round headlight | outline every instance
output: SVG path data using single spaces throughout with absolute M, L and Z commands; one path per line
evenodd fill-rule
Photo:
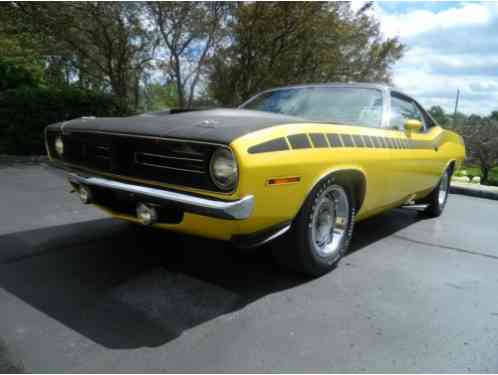
M 231 151 L 224 148 L 220 148 L 215 151 L 212 156 L 210 162 L 210 173 L 213 183 L 220 189 L 224 191 L 232 190 L 236 185 L 238 174 L 237 164 Z
M 54 144 L 55 148 L 56 151 L 59 156 L 63 156 L 62 155 L 64 152 L 64 144 L 61 137 L 59 135 L 55 140 Z

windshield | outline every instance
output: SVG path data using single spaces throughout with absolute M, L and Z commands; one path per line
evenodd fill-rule
M 380 127 L 382 115 L 382 94 L 380 90 L 367 88 L 337 87 L 300 87 L 270 91 L 259 95 L 242 106 L 242 108 L 295 116 L 315 121 L 335 122 L 354 125 L 373 127 Z

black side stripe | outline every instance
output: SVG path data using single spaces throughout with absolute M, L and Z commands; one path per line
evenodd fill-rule
M 340 138 L 342 139 L 344 146 L 345 147 L 354 147 L 353 140 L 352 141 L 352 136 L 348 134 L 340 134 Z
M 328 148 L 328 145 L 325 137 L 324 134 L 320 133 L 310 133 L 309 135 L 313 144 L 314 147 L 317 148 Z
M 432 140 L 416 140 L 408 138 L 405 139 L 401 138 L 360 135 L 356 134 L 316 133 L 303 134 L 292 135 L 287 137 L 292 149 L 323 148 L 328 148 L 329 146 L 333 148 L 343 147 L 358 148 L 367 148 L 390 149 L 402 150 L 406 149 L 415 150 L 436 150 L 440 145 L 442 136 Z M 284 137 L 280 137 L 257 145 L 251 146 L 247 151 L 252 154 L 257 153 L 280 151 L 289 150 L 288 143 Z
M 373 146 L 372 144 L 371 137 L 367 135 L 363 137 L 364 143 L 365 143 L 365 147 L 370 148 L 374 147 Z
M 259 153 L 271 152 L 280 151 L 284 151 L 289 149 L 288 145 L 285 139 L 283 137 L 281 138 L 277 138 L 257 145 L 251 146 L 248 150 L 248 152 L 252 154 Z
M 328 132 L 327 137 L 332 148 L 333 147 L 342 147 L 342 144 L 340 139 L 338 135 L 336 134 L 329 133 Z
M 309 148 L 311 147 L 310 143 L 306 134 L 296 134 L 294 135 L 288 136 L 288 139 L 293 149 L 302 149 Z
M 356 147 L 360 147 L 360 148 L 364 147 L 364 143 L 362 138 L 361 135 L 352 135 L 353 139 L 356 146 Z

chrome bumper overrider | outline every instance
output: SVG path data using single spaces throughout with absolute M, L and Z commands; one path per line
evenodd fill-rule
M 199 197 L 181 193 L 143 186 L 120 182 L 114 180 L 97 177 L 84 177 L 74 173 L 68 173 L 68 180 L 73 184 L 89 186 L 93 186 L 126 192 L 137 195 L 142 200 L 150 198 L 178 206 L 187 212 L 213 217 L 231 220 L 240 220 L 247 219 L 250 215 L 252 211 L 254 203 L 254 197 L 250 195 L 235 201 L 221 201 Z

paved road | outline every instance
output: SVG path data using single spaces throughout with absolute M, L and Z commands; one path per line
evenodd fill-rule
M 332 273 L 312 281 L 281 271 L 271 263 L 267 248 L 252 254 L 240 254 L 225 244 L 138 228 L 107 218 L 91 207 L 82 207 L 76 197 L 65 194 L 62 179 L 35 165 L 1 165 L 0 171 L 0 336 L 27 371 L 185 370 L 382 371 L 498 371 L 498 202 L 452 195 L 441 219 L 424 219 L 413 209 L 396 210 L 357 225 L 351 252 Z

